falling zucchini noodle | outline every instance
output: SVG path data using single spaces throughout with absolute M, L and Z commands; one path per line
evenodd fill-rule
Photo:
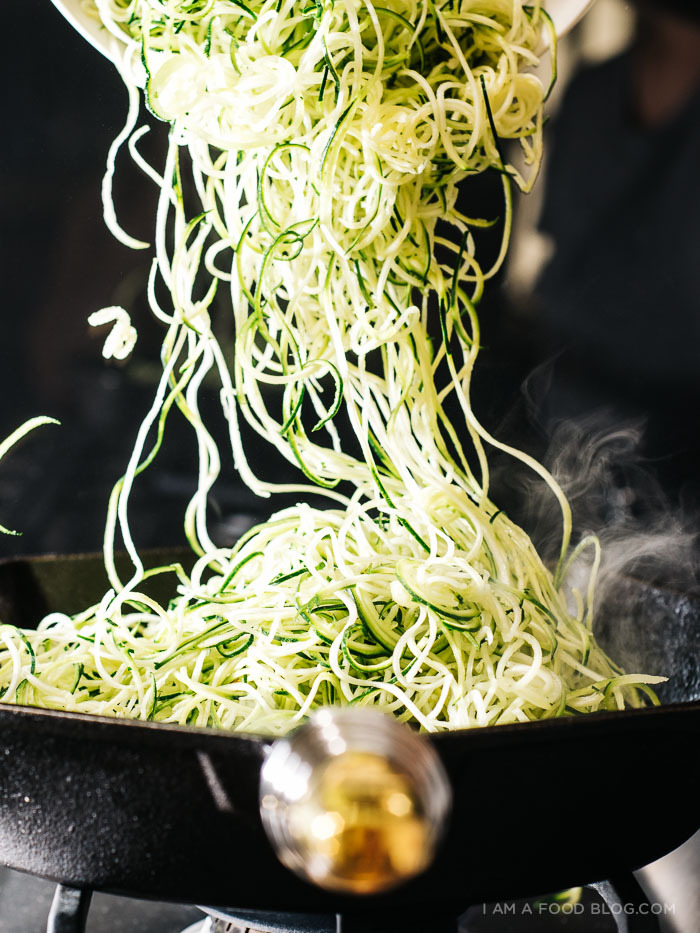
M 93 713 L 275 734 L 284 733 L 323 703 L 378 706 L 429 731 L 523 721 L 643 703 L 657 677 L 624 674 L 595 643 L 590 626 L 598 542 L 586 538 L 570 556 L 571 518 L 566 498 L 543 466 L 490 436 L 471 410 L 470 382 L 479 347 L 477 307 L 486 282 L 503 262 L 510 228 L 512 183 L 529 190 L 540 162 L 544 88 L 532 72 L 549 20 L 538 5 L 505 0 L 392 0 L 384 7 L 367 0 L 96 0 L 87 7 L 121 43 L 120 70 L 130 90 L 129 120 L 111 152 L 103 189 L 106 223 L 126 244 L 145 246 L 120 228 L 110 201 L 117 148 L 127 141 L 132 156 L 160 189 L 149 296 L 153 313 L 165 326 L 161 378 L 126 471 L 110 497 L 104 556 L 111 586 L 101 603 L 72 618 L 52 613 L 31 633 L 1 626 L 0 680 L 6 701 Z M 157 454 L 172 407 L 177 407 L 194 428 L 199 458 L 198 488 L 184 515 L 187 536 L 198 559 L 189 575 L 178 564 L 146 572 L 128 528 L 128 501 L 133 482 Z M 216 547 L 207 530 L 206 499 L 221 469 L 219 451 L 199 413 L 199 386 L 216 373 L 235 466 L 255 494 L 320 492 L 330 501 L 327 510 L 304 504 L 278 512 L 228 549 Z M 526 534 L 489 500 L 488 445 L 527 462 L 549 486 L 562 512 L 561 558 L 554 574 L 546 568 Z M 472 232 L 489 221 L 466 216 L 457 205 L 459 182 L 489 168 L 501 173 L 505 207 L 503 245 L 492 268 L 481 269 Z M 305 477 L 298 484 L 274 484 L 254 475 L 239 432 L 241 417 Z M 169 147 L 162 174 L 139 154 L 137 85 L 143 85 L 147 109 L 170 124 Z M 104 352 L 125 356 L 136 336 L 123 308 L 99 312 L 94 323 L 115 323 Z M 228 291 L 235 343 L 232 360 L 213 333 L 211 311 L 216 292 Z M 565 596 L 561 584 L 569 563 L 586 547 L 594 553 L 588 591 Z M 166 608 L 140 590 L 154 572 L 176 575 L 176 595 Z M 342 412 L 353 428 L 360 454 L 343 451 L 335 421 Z M 120 535 L 134 565 L 130 580 L 119 579 L 113 553 Z M 519 141 L 525 175 L 505 160 L 505 141 Z M 452 424 L 444 406 L 454 397 L 464 424 Z M 171 296 L 168 309 L 157 299 L 163 283 Z M 442 341 L 428 338 L 435 317 Z
M 36 428 L 48 424 L 60 424 L 55 419 L 43 416 L 39 416 L 30 419 L 25 422 L 16 429 L 6 438 L 0 442 L 0 461 L 4 458 L 6 454 L 28 434 Z M 0 524 L 0 534 L 12 535 L 13 536 L 21 534 L 20 532 L 7 528 Z

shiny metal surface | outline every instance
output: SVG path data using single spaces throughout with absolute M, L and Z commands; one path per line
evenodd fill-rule
M 261 773 L 260 807 L 263 825 L 282 864 L 325 889 L 365 894 L 386 890 L 412 878 L 429 866 L 436 846 L 443 833 L 451 802 L 451 787 L 434 748 L 415 732 L 379 711 L 355 707 L 322 710 L 292 736 L 274 742 Z
M 700 828 L 688 841 L 664 857 L 642 868 L 637 874 L 637 878 L 649 897 L 655 902 L 673 905 L 673 911 L 665 914 L 663 930 L 669 933 L 696 933 L 700 924 Z

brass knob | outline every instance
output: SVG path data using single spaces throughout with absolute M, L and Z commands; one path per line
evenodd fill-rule
M 289 868 L 325 889 L 363 894 L 386 890 L 412 878 L 430 865 L 449 811 L 451 798 L 450 786 L 438 757 L 426 740 L 384 713 L 366 709 L 330 708 L 322 710 L 290 737 L 275 742 L 261 772 L 260 806 L 263 824 L 280 860 Z

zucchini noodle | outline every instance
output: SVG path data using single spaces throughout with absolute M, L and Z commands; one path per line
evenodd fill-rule
M 648 686 L 661 678 L 625 675 L 597 646 L 591 632 L 594 579 L 572 610 L 561 586 L 570 548 L 571 518 L 565 495 L 542 466 L 490 436 L 471 410 L 470 382 L 480 343 L 476 309 L 486 283 L 503 261 L 510 228 L 511 184 L 528 191 L 539 167 L 544 89 L 532 72 L 547 22 L 538 2 L 525 6 L 515 0 L 383 0 L 306 0 L 88 0 L 87 6 L 123 44 L 118 66 L 131 92 L 128 123 L 110 152 L 104 192 L 106 220 L 122 241 L 144 247 L 119 227 L 110 202 L 117 147 L 128 140 L 132 156 L 160 189 L 149 296 L 153 312 L 164 325 L 161 379 L 124 477 L 115 485 L 106 521 L 105 560 L 112 587 L 100 604 L 72 618 L 54 612 L 31 633 L 0 626 L 2 700 L 62 709 L 273 734 L 285 733 L 319 705 L 341 703 L 381 707 L 427 731 L 515 722 L 656 701 Z M 194 429 L 199 457 L 198 488 L 185 513 L 185 529 L 198 561 L 189 575 L 178 565 L 145 572 L 128 528 L 128 496 L 137 475 L 156 457 L 172 407 L 178 408 Z M 255 494 L 319 492 L 330 501 L 326 510 L 299 503 L 251 530 L 231 549 L 216 548 L 207 531 L 206 499 L 221 469 L 219 452 L 199 412 L 199 386 L 216 374 L 236 469 Z M 528 463 L 551 488 L 562 512 L 561 560 L 553 575 L 524 532 L 490 501 L 487 449 L 490 444 Z M 474 230 L 491 222 L 463 214 L 457 203 L 460 181 L 488 169 L 501 173 L 504 193 L 503 244 L 492 268 L 482 268 L 475 254 Z M 245 456 L 240 418 L 304 475 L 298 484 L 274 484 L 256 476 Z M 171 125 L 164 170 L 149 166 L 138 152 L 134 87 L 142 84 L 148 109 Z M 93 321 L 115 324 L 104 354 L 127 355 L 136 336 L 124 309 L 110 308 Z M 226 296 L 233 322 L 234 356 L 217 341 L 211 320 L 216 291 Z M 175 598 L 164 608 L 140 590 L 152 573 L 173 573 Z M 112 554 L 119 534 L 133 562 L 131 579 L 119 579 Z M 335 421 L 342 415 L 353 428 L 358 454 L 343 450 Z M 506 161 L 504 141 L 518 141 L 526 176 Z M 452 424 L 444 407 L 454 397 L 463 423 Z M 168 309 L 156 297 L 163 284 L 171 295 Z
M 55 419 L 43 416 L 39 416 L 30 419 L 21 425 L 6 438 L 0 442 L 0 460 L 21 440 L 29 433 L 36 428 L 48 424 L 60 424 Z M 9 529 L 0 524 L 0 534 L 4 534 L 16 536 L 21 532 Z

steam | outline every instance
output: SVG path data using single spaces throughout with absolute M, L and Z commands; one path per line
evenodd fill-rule
M 700 698 L 700 589 L 698 579 L 697 517 L 674 508 L 653 474 L 653 464 L 644 462 L 639 452 L 644 435 L 644 422 L 615 423 L 610 410 L 601 410 L 584 418 L 557 423 L 548 439 L 540 437 L 540 450 L 535 452 L 565 490 L 574 514 L 574 544 L 591 533 L 601 541 L 601 561 L 597 580 L 593 631 L 610 656 L 627 670 L 669 676 L 669 682 L 658 693 L 665 702 Z M 505 507 L 528 530 L 544 558 L 554 566 L 560 541 L 560 519 L 550 493 L 537 478 L 502 462 L 496 471 L 494 499 L 502 506 L 501 493 L 508 503 Z M 585 592 L 593 558 L 592 549 L 586 548 L 571 568 L 564 583 L 569 591 Z
M 650 584 L 658 584 L 686 591 L 693 590 L 697 581 L 696 533 L 693 528 L 692 516 L 686 516 L 672 506 L 653 473 L 652 465 L 644 462 L 639 453 L 645 425 L 640 421 L 614 426 L 611 411 L 602 410 L 585 418 L 558 424 L 553 432 L 545 462 L 564 489 L 571 503 L 578 535 L 597 534 L 602 546 L 602 558 L 598 586 L 598 601 L 606 600 L 609 590 L 622 576 L 633 576 Z
M 608 577 L 613 580 L 621 574 L 638 576 L 650 583 L 663 584 L 688 591 L 696 589 L 698 578 L 696 539 L 697 516 L 683 513 L 672 504 L 654 475 L 653 464 L 644 461 L 640 451 L 645 427 L 642 420 L 619 423 L 610 409 L 602 409 L 584 417 L 558 422 L 547 435 L 532 415 L 537 406 L 531 397 L 525 397 L 528 412 L 522 418 L 533 427 L 522 446 L 543 462 L 564 490 L 571 505 L 574 518 L 574 543 L 589 534 L 595 534 L 601 542 L 603 550 L 599 589 L 604 591 Z M 550 562 L 557 557 L 560 539 L 560 517 L 550 492 L 544 484 L 525 467 L 503 457 L 494 464 L 493 498 L 529 532 L 546 561 Z

